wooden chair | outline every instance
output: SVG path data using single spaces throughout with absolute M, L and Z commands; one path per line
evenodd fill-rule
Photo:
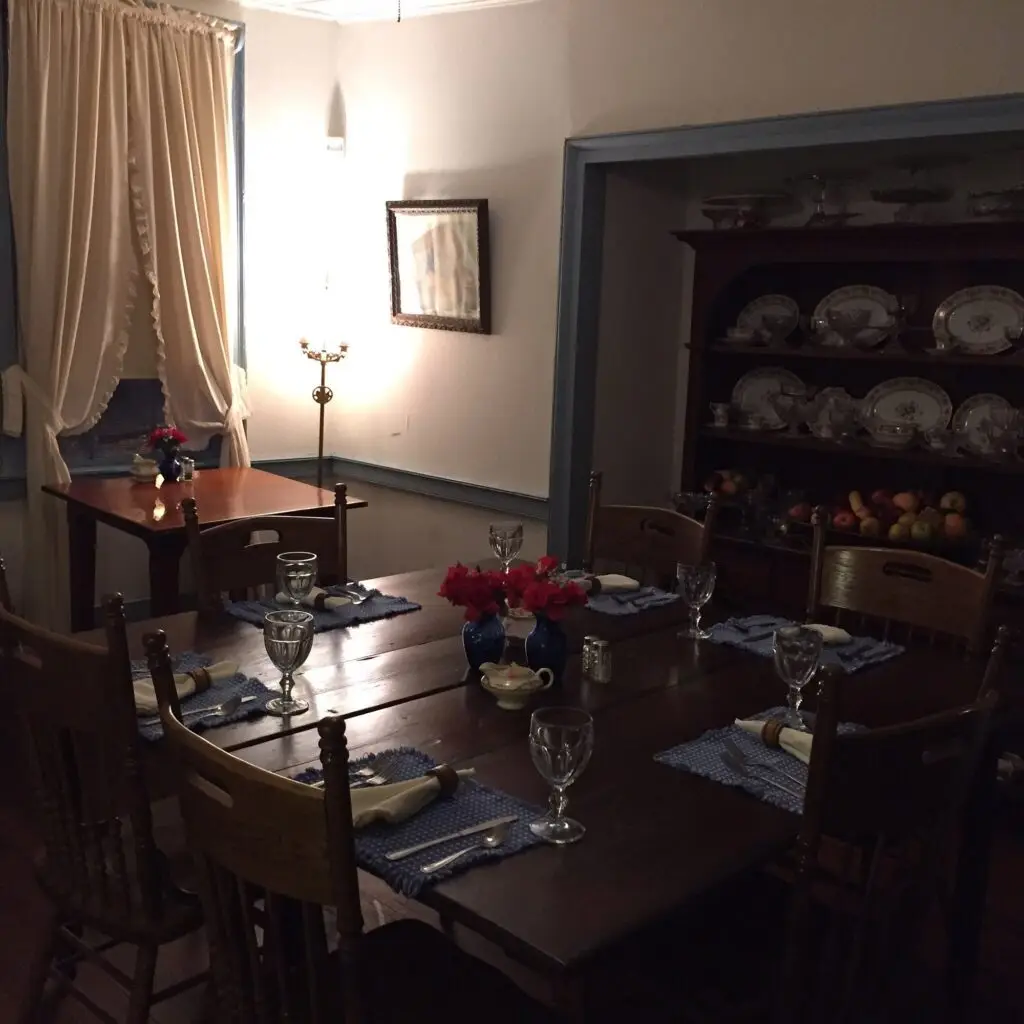
M 839 735 L 840 690 L 847 678 L 836 672 L 825 672 L 821 687 L 802 819 L 795 852 L 796 870 L 782 988 L 781 1020 L 846 1021 L 871 993 L 866 978 L 881 980 L 874 994 L 887 1003 L 892 999 L 891 980 L 909 976 L 920 933 L 929 909 L 949 910 L 948 873 L 957 851 L 959 829 L 990 732 L 998 692 L 984 688 L 975 704 L 901 725 Z M 838 878 L 819 859 L 825 838 L 844 842 L 847 855 Z M 812 910 L 818 892 L 825 892 L 831 926 L 824 936 L 813 929 Z M 821 970 L 814 985 L 810 966 L 820 959 Z M 849 942 L 844 947 L 841 933 L 845 925 Z M 873 960 L 873 970 L 863 970 L 867 959 Z
M 677 563 L 698 564 L 708 559 L 717 506 L 714 496 L 710 496 L 706 514 L 703 522 L 666 508 L 619 505 L 605 505 L 601 504 L 602 474 L 595 470 L 590 477 L 589 507 L 586 541 L 585 568 L 592 572 L 598 563 L 607 563 L 628 572 L 637 571 L 641 579 L 674 580 Z
M 14 609 L 6 574 L 6 564 L 2 555 L 0 555 L 0 608 L 12 613 Z
M 219 1024 L 266 1024 L 279 1021 L 343 1024 L 406 1024 L 415 1020 L 524 1022 L 545 1021 L 546 1015 L 498 972 L 461 953 L 439 931 L 409 919 L 364 933 L 355 857 L 344 720 L 328 717 L 318 725 L 326 788 L 318 789 L 251 766 L 189 731 L 180 723 L 166 638 L 162 632 L 146 636 L 149 665 L 157 689 L 166 741 L 179 766 L 181 807 L 200 875 L 200 891 L 206 913 Z M 323 915 L 323 906 L 336 907 L 336 950 L 331 953 Z
M 58 945 L 94 962 L 128 991 L 129 1005 L 124 1020 L 130 1024 L 148 1022 L 150 1007 L 204 979 L 196 976 L 154 993 L 154 975 L 159 947 L 201 927 L 202 919 L 200 904 L 171 885 L 168 863 L 154 843 L 150 804 L 143 780 L 122 600 L 119 595 L 104 601 L 107 649 L 47 632 L 0 608 L 0 675 L 15 685 L 24 721 L 24 735 L 43 850 L 37 865 L 38 882 L 55 907 L 55 919 L 43 957 L 28 967 L 32 1015 L 38 1008 L 48 976 L 63 977 L 52 964 Z M 102 957 L 102 952 L 125 942 L 138 948 L 133 976 L 129 976 Z M 105 1021 L 115 1020 L 74 987 L 70 992 Z M 95 948 L 78 937 L 84 926 L 106 938 Z
M 334 515 L 330 518 L 311 516 L 269 516 L 248 518 L 201 529 L 195 499 L 185 498 L 182 503 L 188 546 L 201 608 L 220 608 L 222 592 L 243 596 L 249 592 L 274 583 L 276 575 L 276 556 L 282 552 L 299 550 L 317 553 L 320 582 L 347 581 L 347 486 L 339 482 L 335 487 Z M 276 539 L 263 542 L 253 539 L 255 533 L 273 533 Z
M 988 641 L 988 620 L 1002 558 L 1002 538 L 996 535 L 991 542 L 985 572 L 980 572 L 921 551 L 889 548 L 827 545 L 826 537 L 827 510 L 819 506 L 813 514 L 814 536 L 807 614 L 810 621 L 822 621 L 826 609 L 832 609 L 835 624 L 868 628 L 872 620 L 880 620 L 884 639 L 889 639 L 894 624 L 902 625 L 907 640 L 914 641 L 916 629 L 933 645 L 940 635 L 964 642 L 968 654 L 980 654 Z

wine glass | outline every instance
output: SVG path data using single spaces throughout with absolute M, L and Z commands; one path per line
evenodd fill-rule
M 264 640 L 266 649 L 272 663 L 283 673 L 279 684 L 282 690 L 282 696 L 270 699 L 265 706 L 266 712 L 279 716 L 286 716 L 303 712 L 309 709 L 308 701 L 293 698 L 291 694 L 294 683 L 293 673 L 304 664 L 311 650 L 314 634 L 314 618 L 311 612 L 300 610 L 281 610 L 267 613 L 264 620 Z
M 679 592 L 690 610 L 690 626 L 679 635 L 692 639 L 707 639 L 711 634 L 710 630 L 702 628 L 700 622 L 702 609 L 713 593 L 716 577 L 716 566 L 714 562 L 706 562 L 695 566 L 677 563 L 676 576 L 679 586 Z
M 555 845 L 565 845 L 578 841 L 585 834 L 585 827 L 579 822 L 564 815 L 568 802 L 565 791 L 584 771 L 591 757 L 594 742 L 593 719 L 583 709 L 568 707 L 539 708 L 531 717 L 529 742 L 533 763 L 541 775 L 552 787 L 549 803 L 549 812 L 545 817 L 530 824 L 531 831 L 540 838 Z
M 489 539 L 491 550 L 501 563 L 502 571 L 507 572 L 512 562 L 518 555 L 523 545 L 523 523 L 508 521 L 491 523 L 489 529 Z
M 278 554 L 276 559 L 277 593 L 283 595 L 288 603 L 298 606 L 304 598 L 308 596 L 316 583 L 318 567 L 317 555 L 310 552 L 292 551 Z
M 802 626 L 794 625 L 780 628 L 775 632 L 773 650 L 775 667 L 778 674 L 788 687 L 788 710 L 786 718 L 787 727 L 803 731 L 807 731 L 800 713 L 804 688 L 814 677 L 819 667 L 822 649 L 822 638 L 819 632 Z

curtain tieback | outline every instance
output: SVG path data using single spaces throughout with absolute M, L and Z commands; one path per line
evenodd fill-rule
M 21 436 L 24 429 L 24 404 L 26 399 L 33 402 L 43 415 L 43 426 L 56 444 L 56 436 L 66 426 L 44 391 L 24 370 L 20 365 L 16 364 L 8 367 L 0 373 L 0 390 L 3 400 L 3 409 L 2 432 L 10 436 Z

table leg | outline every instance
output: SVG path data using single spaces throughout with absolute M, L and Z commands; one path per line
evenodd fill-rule
M 96 560 L 96 520 L 69 503 L 67 509 L 69 557 L 70 611 L 70 625 L 72 632 L 94 629 L 95 580 Z
M 158 535 L 148 542 L 149 554 L 150 616 L 155 617 L 173 614 L 179 611 L 179 564 L 185 545 L 184 537 Z

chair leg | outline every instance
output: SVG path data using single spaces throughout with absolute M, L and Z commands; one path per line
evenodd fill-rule
M 39 954 L 29 965 L 29 971 L 26 998 L 19 1024 L 30 1024 L 39 1018 L 46 985 L 57 946 L 59 925 L 55 918 L 50 924 L 45 943 Z
M 125 1024 L 147 1024 L 152 1000 L 155 970 L 158 950 L 158 946 L 140 946 L 136 959 L 133 981 Z

